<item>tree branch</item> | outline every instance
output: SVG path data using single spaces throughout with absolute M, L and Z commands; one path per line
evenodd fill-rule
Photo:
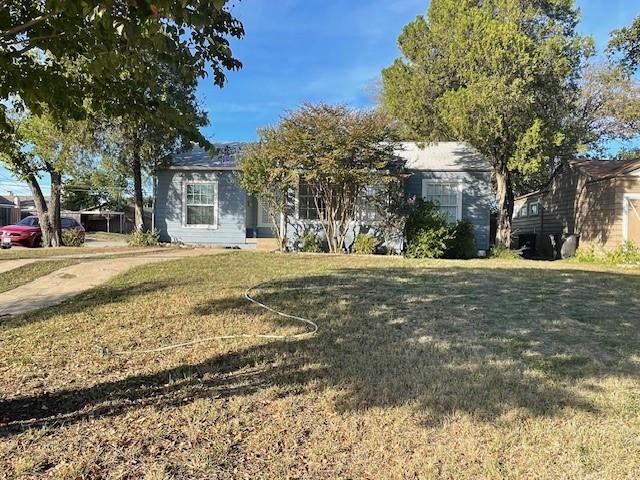
M 43 22 L 57 15 L 57 12 L 53 12 L 34 18 L 23 24 L 15 27 L 4 32 L 0 32 L 0 38 L 8 38 L 14 36 L 27 30 L 33 27 L 38 24 Z

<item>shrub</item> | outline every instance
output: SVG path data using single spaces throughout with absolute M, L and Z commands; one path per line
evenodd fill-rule
M 640 248 L 631 241 L 627 241 L 612 249 L 605 249 L 601 246 L 583 246 L 579 247 L 574 258 L 581 263 L 597 263 L 615 265 L 621 264 L 632 265 L 636 265 L 640 264 Z
M 640 248 L 630 241 L 628 241 L 619 245 L 615 248 L 606 252 L 605 255 L 605 262 L 612 264 L 640 264 Z
M 62 242 L 64 246 L 73 247 L 79 247 L 83 246 L 84 241 L 82 234 L 74 230 L 70 230 L 64 229 L 66 230 L 62 230 Z
M 433 203 L 425 201 L 421 199 L 417 199 L 414 207 L 408 216 L 405 228 L 406 242 L 407 242 L 405 255 L 410 258 L 442 258 L 447 250 L 451 234 L 446 218 L 437 208 Z
M 353 249 L 354 254 L 375 254 L 379 243 L 377 238 L 371 235 L 365 234 L 358 234 L 355 239 Z
M 148 231 L 136 230 L 128 236 L 127 241 L 128 245 L 138 247 L 154 246 L 158 245 L 159 241 L 160 233 L 157 229 L 153 229 Z
M 593 246 L 580 246 L 577 250 L 574 258 L 577 262 L 584 263 L 597 263 L 603 260 L 604 256 L 604 252 L 595 250 L 597 249 Z
M 473 224 L 469 220 L 463 219 L 458 222 L 452 229 L 452 237 L 445 255 L 447 258 L 464 259 L 475 258 L 477 251 L 475 241 Z
M 499 245 L 495 245 L 491 247 L 489 256 L 492 258 L 507 259 L 521 259 L 521 250 L 516 250 L 506 247 Z
M 311 253 L 320 253 L 324 251 L 323 246 L 321 241 L 316 234 L 311 232 L 307 232 L 300 238 L 301 250 L 302 252 Z

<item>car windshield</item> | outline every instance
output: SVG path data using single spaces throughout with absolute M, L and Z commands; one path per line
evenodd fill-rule
M 28 226 L 37 226 L 38 224 L 38 219 L 35 217 L 26 217 L 17 223 L 17 225 Z

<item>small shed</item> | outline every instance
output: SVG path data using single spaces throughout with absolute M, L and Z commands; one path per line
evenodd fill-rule
M 578 235 L 580 244 L 612 248 L 625 241 L 632 241 L 640 246 L 640 159 L 631 161 L 613 160 L 593 160 L 579 159 L 560 166 L 544 188 L 519 197 L 515 201 L 513 224 L 513 242 L 515 247 L 527 246 L 543 256 L 552 257 L 554 253 L 552 237 Z

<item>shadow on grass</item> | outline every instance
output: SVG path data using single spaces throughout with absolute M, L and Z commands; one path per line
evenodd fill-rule
M 91 311 L 101 306 L 122 302 L 128 299 L 142 295 L 161 292 L 176 287 L 175 281 L 163 280 L 161 281 L 148 281 L 136 283 L 119 284 L 115 285 L 111 284 L 100 285 L 80 295 L 68 299 L 57 305 L 18 315 L 4 317 L 0 317 L 0 325 L 7 328 L 14 328 L 48 319 L 53 315 L 65 315 Z M 180 286 L 186 286 L 197 283 L 195 279 L 190 280 L 181 280 Z
M 66 424 L 88 417 L 115 415 L 149 404 L 159 408 L 180 405 L 196 399 L 248 395 L 266 387 L 277 387 L 285 395 L 304 395 L 308 389 L 337 388 L 342 394 L 336 406 L 340 411 L 411 405 L 428 425 L 441 423 L 454 413 L 468 414 L 481 421 L 499 421 L 504 414 L 516 410 L 530 416 L 551 416 L 566 408 L 595 412 L 597 408 L 577 393 L 574 383 L 613 375 L 635 377 L 640 374 L 633 359 L 640 345 L 640 299 L 637 295 L 640 276 L 572 270 L 518 269 L 484 269 L 456 267 L 415 269 L 403 268 L 344 269 L 323 275 L 276 280 L 255 293 L 260 300 L 280 310 L 312 318 L 320 325 L 319 335 L 307 340 L 261 343 L 193 365 L 183 365 L 151 375 L 133 376 L 120 381 L 0 402 L 1 414 L 10 422 L 60 415 Z M 262 312 L 238 295 L 195 307 L 193 315 L 240 313 L 250 317 Z M 114 302 L 121 295 L 136 295 L 159 286 L 140 284 L 137 291 L 113 292 Z

